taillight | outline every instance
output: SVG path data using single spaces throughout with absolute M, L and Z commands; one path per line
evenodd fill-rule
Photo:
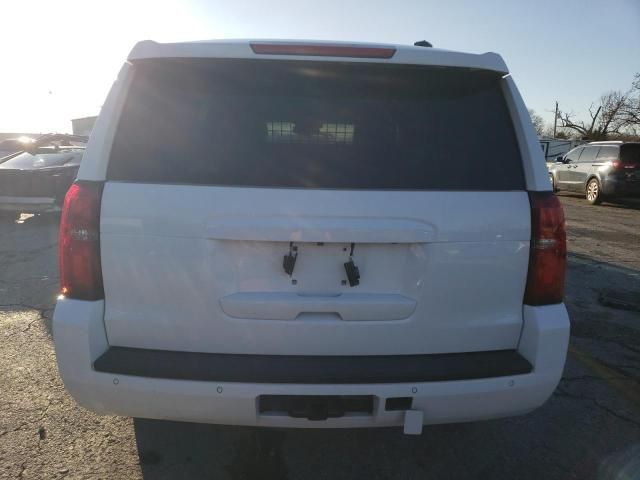
M 632 163 L 628 162 L 624 163 L 619 160 L 615 160 L 611 162 L 611 166 L 615 169 L 637 169 L 640 165 L 640 163 Z
M 562 207 L 556 196 L 550 192 L 529 192 L 531 211 L 531 240 L 529 266 L 527 282 L 524 299 L 524 303 L 528 305 L 544 305 L 561 303 L 563 299 L 566 264 L 566 242 L 565 221 Z
M 66 297 L 83 300 L 96 300 L 104 298 L 100 256 L 99 230 L 100 216 L 100 209 L 103 184 L 95 182 L 79 181 L 71 186 L 67 192 L 64 200 L 59 233 L 59 258 L 61 293 Z
M 392 58 L 396 51 L 396 48 L 382 47 L 369 47 L 361 46 L 309 44 L 254 43 L 249 44 L 255 54 L 281 55 L 322 56 L 342 57 L 369 58 Z

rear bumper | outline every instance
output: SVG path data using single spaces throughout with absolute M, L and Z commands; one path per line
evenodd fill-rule
M 403 381 L 396 383 L 261 383 L 157 378 L 96 371 L 93 367 L 94 362 L 109 350 L 103 323 L 103 303 L 63 299 L 58 301 L 53 320 L 54 336 L 59 369 L 66 387 L 78 403 L 98 413 L 160 419 L 227 424 L 282 427 L 320 427 L 329 428 L 352 427 L 397 426 L 403 424 L 404 411 L 385 411 L 385 399 L 392 397 L 413 397 L 412 409 L 424 412 L 424 424 L 447 423 L 495 418 L 526 413 L 542 405 L 555 389 L 563 371 L 569 336 L 569 321 L 564 305 L 541 307 L 524 307 L 525 322 L 517 353 L 531 364 L 530 372 L 496 377 L 441 381 Z M 369 415 L 351 415 L 319 421 L 291 417 L 285 414 L 260 414 L 257 401 L 260 395 L 369 395 L 375 398 L 373 412 Z
M 0 210 L 16 212 L 24 211 L 32 213 L 37 213 L 55 211 L 59 211 L 60 207 L 56 203 L 56 199 L 52 197 L 30 197 L 8 196 L 0 196 Z
M 625 179 L 609 178 L 603 183 L 603 194 L 610 196 L 640 196 L 640 181 L 630 181 Z
M 248 355 L 179 352 L 118 347 L 111 347 L 92 364 L 95 371 L 106 373 L 151 378 L 231 383 L 334 384 L 364 384 L 424 382 L 466 380 L 509 376 L 531 373 L 532 365 L 515 350 L 426 355 L 334 356 Z

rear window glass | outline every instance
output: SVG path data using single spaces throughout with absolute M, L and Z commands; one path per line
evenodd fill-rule
M 117 181 L 270 187 L 357 189 L 442 189 L 517 190 L 525 188 L 521 160 L 511 120 L 500 87 L 500 75 L 480 70 L 375 64 L 252 60 L 168 59 L 137 62 L 132 83 L 116 131 L 108 169 L 108 179 Z
M 597 161 L 612 161 L 618 158 L 618 147 L 614 146 L 601 146 L 597 156 Z
M 640 143 L 633 144 L 623 144 L 620 149 L 620 158 L 621 162 L 626 163 L 640 163 Z
M 580 155 L 584 149 L 585 148 L 581 147 L 573 150 L 568 153 L 565 158 L 569 161 L 574 162 L 575 162 L 579 159 Z
M 581 163 L 590 163 L 594 161 L 595 161 L 596 155 L 598 152 L 600 147 L 585 147 L 579 159 L 580 164 Z
M 19 150 L 23 149 L 24 145 L 25 144 L 19 141 L 20 140 L 10 139 L 6 139 L 8 140 L 1 141 L 0 144 L 0 150 Z

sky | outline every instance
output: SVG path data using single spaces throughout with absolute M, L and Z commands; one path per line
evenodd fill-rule
M 225 38 L 291 38 L 409 44 L 424 38 L 440 48 L 478 53 L 492 50 L 503 56 L 527 105 L 552 123 L 554 102 L 559 101 L 561 110 L 574 112 L 580 117 L 587 117 L 589 105 L 607 91 L 629 89 L 635 72 L 640 72 L 640 0 L 537 0 L 434 1 L 328 0 L 311 2 L 276 0 L 209 1 L 187 0 L 2 0 L 2 28 L 0 32 L 0 49 L 3 67 L 0 77 L 0 132 L 71 132 L 70 119 L 97 114 L 120 67 L 133 45 L 139 40 L 180 41 Z

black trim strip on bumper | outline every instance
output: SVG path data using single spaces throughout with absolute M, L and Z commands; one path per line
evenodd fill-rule
M 303 356 L 255 355 L 199 353 L 152 350 L 121 347 L 111 347 L 93 363 L 97 372 L 155 378 L 223 382 L 264 383 L 329 384 L 396 383 L 465 380 L 526 374 L 532 372 L 532 365 L 515 350 L 442 354 L 378 356 Z

